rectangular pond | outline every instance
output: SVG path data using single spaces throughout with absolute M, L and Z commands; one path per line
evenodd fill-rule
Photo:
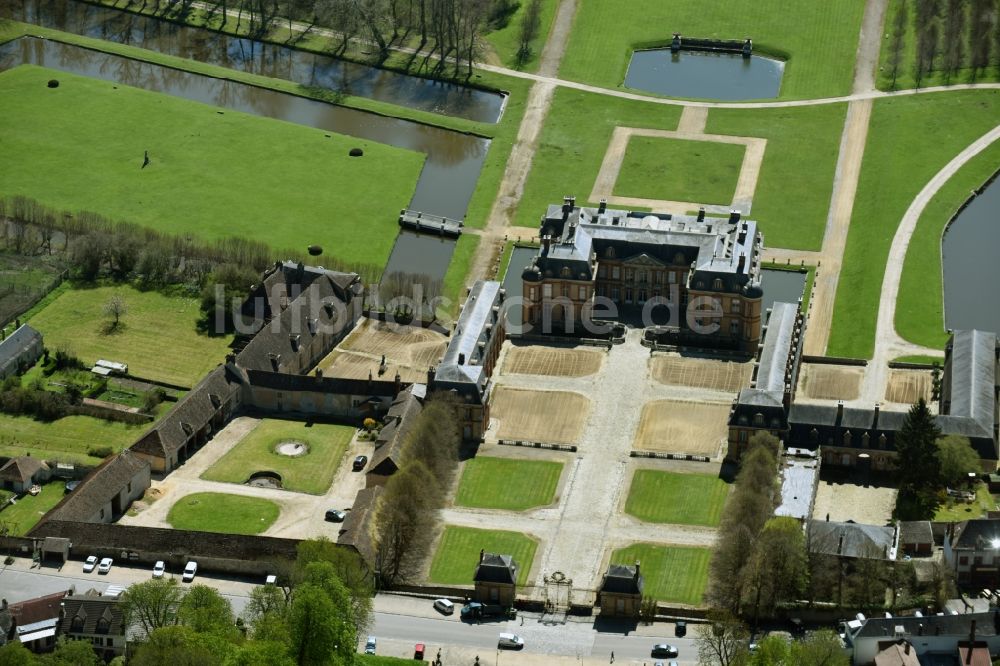
M 1000 178 L 994 180 L 972 199 L 948 226 L 942 241 L 942 253 L 944 289 L 944 307 L 946 328 L 956 330 L 978 329 L 993 332 L 1000 332 L 1000 292 L 996 288 L 1000 281 L 1000 264 L 997 260 L 996 250 L 1000 245 Z
M 745 58 L 740 54 L 687 51 L 672 52 L 668 47 L 661 49 L 639 50 L 634 52 L 625 77 L 624 87 L 675 97 L 723 100 L 740 100 L 774 98 L 779 94 L 785 62 L 760 56 Z

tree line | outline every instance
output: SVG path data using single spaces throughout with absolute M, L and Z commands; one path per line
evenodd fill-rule
M 910 72 L 917 87 L 921 86 L 929 75 L 940 73 L 946 85 L 962 70 L 968 69 L 969 80 L 973 82 L 995 63 L 1000 70 L 1000 24 L 997 0 L 901 0 L 892 19 L 887 62 L 893 89 L 904 70 L 904 58 L 908 49 L 912 49 L 913 60 Z

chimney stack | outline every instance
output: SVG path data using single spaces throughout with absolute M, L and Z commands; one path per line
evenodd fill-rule
M 482 549 L 480 551 L 479 558 L 480 564 L 484 559 L 485 552 L 484 549 Z
M 599 203 L 599 208 L 598 210 L 599 214 L 604 214 L 607 208 L 607 200 L 605 199 L 601 199 Z
M 837 410 L 837 418 L 838 422 L 842 420 L 843 416 L 844 406 L 843 400 L 838 401 Z
M 735 210 L 730 210 L 729 223 L 732 224 L 737 224 L 740 220 L 741 215 L 739 211 Z
M 703 222 L 705 218 L 706 212 L 705 208 L 704 207 L 700 207 L 698 211 L 697 217 L 697 221 L 699 222 Z
M 910 644 L 908 641 L 904 641 L 904 653 L 908 655 L 909 655 L 910 651 Z
M 542 236 L 542 251 L 541 256 L 547 256 L 550 248 L 551 241 L 551 237 L 548 233 Z
M 464 365 L 465 363 L 465 354 L 463 353 L 459 353 L 458 356 L 458 364 L 460 365 Z
M 638 581 L 640 577 L 640 562 L 638 559 L 635 563 L 635 571 L 634 578 L 637 582 Z
M 746 262 L 746 258 L 745 254 L 740 254 L 738 261 L 737 268 L 737 273 L 742 273 L 744 269 Z

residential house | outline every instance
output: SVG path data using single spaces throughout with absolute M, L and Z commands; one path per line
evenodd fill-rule
M 896 528 L 861 524 L 850 522 L 835 522 L 816 520 L 809 520 L 807 540 L 810 553 L 834 556 L 841 559 L 871 559 L 895 561 L 898 547 L 898 534 Z
M 481 549 L 478 563 L 473 578 L 476 599 L 483 603 L 512 606 L 516 597 L 516 591 L 518 568 L 516 561 L 509 555 L 488 553 Z
M 72 593 L 72 589 L 11 604 L 4 600 L 0 602 L 9 615 L 10 628 L 6 638 L 11 641 L 19 641 L 30 650 L 38 653 L 51 651 L 55 647 L 62 600 Z
M 18 493 L 26 493 L 33 485 L 42 483 L 50 479 L 50 469 L 44 461 L 30 456 L 20 456 L 8 460 L 0 469 L 0 487 Z
M 959 654 L 959 647 L 971 638 L 976 647 L 984 646 L 994 655 L 1000 648 L 1000 620 L 997 610 L 984 613 L 950 614 L 923 616 L 872 617 L 859 622 L 849 622 L 845 635 L 845 644 L 852 652 L 852 665 L 857 666 L 867 666 L 875 663 L 876 656 L 894 644 L 905 641 L 910 645 L 921 663 L 954 663 Z
M 875 657 L 874 662 L 875 666 L 921 666 L 914 647 L 906 639 L 901 639 L 892 643 L 880 651 Z
M 900 548 L 904 554 L 916 556 L 928 556 L 933 553 L 934 537 L 930 521 L 900 521 L 898 525 L 900 534 Z
M 120 602 L 118 597 L 104 596 L 94 590 L 89 590 L 86 594 L 67 596 L 62 603 L 62 613 L 59 624 L 59 634 L 71 640 L 83 640 L 89 642 L 98 656 L 107 661 L 125 653 L 127 627 Z
M 965 641 L 958 644 L 958 663 L 962 666 L 992 666 L 993 662 L 988 644 L 984 641 Z
M 640 613 L 644 583 L 640 568 L 640 563 L 636 562 L 634 566 L 615 564 L 610 564 L 598 592 L 598 604 L 600 608 L 600 615 L 607 617 L 638 617 Z
M 0 382 L 10 376 L 18 374 L 34 365 L 43 354 L 44 348 L 42 335 L 36 330 L 27 324 L 17 326 L 13 333 L 0 341 Z
M 1000 519 L 975 519 L 952 524 L 944 540 L 944 556 L 946 564 L 954 571 L 957 584 L 962 587 L 995 589 L 1000 586 Z

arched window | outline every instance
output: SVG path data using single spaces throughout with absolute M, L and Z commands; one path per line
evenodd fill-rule
M 879 448 L 884 450 L 886 447 L 887 443 L 887 439 L 885 433 L 881 433 L 878 440 L 879 442 Z
M 809 435 L 810 436 L 810 440 L 813 444 L 818 442 L 818 431 L 816 428 L 812 428 Z
M 611 259 L 615 258 L 615 252 L 613 247 L 608 247 L 605 252 L 605 257 L 609 259 Z
M 761 428 L 764 424 L 764 418 L 763 414 L 758 412 L 754 416 L 754 425 Z
M 569 267 L 563 267 L 561 270 L 561 277 L 564 278 L 571 278 L 571 271 Z
M 869 448 L 870 436 L 868 432 L 866 431 L 862 436 L 862 444 L 863 448 L 867 449 Z
M 844 446 L 852 446 L 852 433 L 848 429 L 843 436 L 843 442 Z
M 713 289 L 717 291 L 721 291 L 723 288 L 723 283 L 722 279 L 716 278 L 713 283 Z

